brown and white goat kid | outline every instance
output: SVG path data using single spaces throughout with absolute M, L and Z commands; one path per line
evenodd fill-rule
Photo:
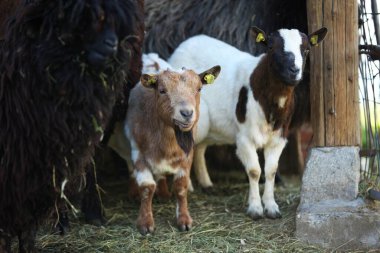
M 167 70 L 155 75 L 143 74 L 140 83 L 131 92 L 125 128 L 125 133 L 130 142 L 131 156 L 134 168 L 134 176 L 138 184 L 141 203 L 137 225 L 141 234 L 153 233 L 154 229 L 154 222 L 152 208 L 152 200 L 156 185 L 155 179 L 170 174 L 174 175 L 173 189 L 177 199 L 177 208 L 176 212 L 177 224 L 180 231 L 190 230 L 192 223 L 192 219 L 189 214 L 187 204 L 187 194 L 189 177 L 193 156 L 193 136 L 199 116 L 200 91 L 203 84 L 211 83 L 218 75 L 221 67 L 215 66 L 198 75 L 193 70 L 183 70 L 179 72 Z
M 191 68 L 197 70 L 218 64 L 222 67 L 223 71 L 216 82 L 218 88 L 206 87 L 202 93 L 200 118 L 198 125 L 198 131 L 195 137 L 196 146 L 194 158 L 194 167 L 197 178 L 202 187 L 211 187 L 212 183 L 208 175 L 204 156 L 207 146 L 222 144 L 237 144 L 237 155 L 245 167 L 250 186 L 247 213 L 253 220 L 263 217 L 263 211 L 258 184 L 261 171 L 257 153 L 258 149 L 264 149 L 265 165 L 264 171 L 266 179 L 263 200 L 265 215 L 270 218 L 277 218 L 281 217 L 278 206 L 274 199 L 274 179 L 278 165 L 278 160 L 287 141 L 286 137 L 288 128 L 294 109 L 294 88 L 301 81 L 307 55 L 311 46 L 316 45 L 323 40 L 327 32 L 325 27 L 308 36 L 296 30 L 280 29 L 267 36 L 263 31 L 254 27 L 252 31 L 256 42 L 267 45 L 267 53 L 255 57 L 239 50 L 223 42 L 205 35 L 198 35 L 187 40 L 178 47 L 168 61 L 175 68 L 182 67 Z

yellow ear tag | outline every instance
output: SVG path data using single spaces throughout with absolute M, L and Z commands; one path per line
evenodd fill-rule
M 318 43 L 318 35 L 313 35 L 310 39 L 310 43 L 313 45 L 317 45 Z
M 150 76 L 150 78 L 148 80 L 148 85 L 151 85 L 156 83 L 156 79 L 152 76 Z
M 212 74 L 207 74 L 204 76 L 204 80 L 208 83 L 206 84 L 212 84 L 214 82 L 215 78 L 216 77 Z
M 256 38 L 256 42 L 258 43 L 266 40 L 265 39 L 265 38 L 263 34 L 261 33 L 259 33 Z

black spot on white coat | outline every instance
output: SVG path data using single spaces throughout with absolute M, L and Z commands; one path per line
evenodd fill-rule
M 240 89 L 238 101 L 236 107 L 236 111 L 235 111 L 237 119 L 240 123 L 244 123 L 246 119 L 247 106 L 248 98 L 248 91 L 247 87 L 244 86 Z

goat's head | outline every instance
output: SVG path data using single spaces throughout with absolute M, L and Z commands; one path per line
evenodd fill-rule
M 142 75 L 141 80 L 142 85 L 148 88 L 154 89 L 157 109 L 159 116 L 166 124 L 174 127 L 178 127 L 181 131 L 186 132 L 191 130 L 198 119 L 199 115 L 200 92 L 203 85 L 211 83 L 217 77 L 220 72 L 220 66 L 215 66 L 197 75 L 193 70 L 183 70 L 179 72 L 168 70 L 163 71 L 155 75 L 150 75 L 146 74 Z
M 65 58 L 69 57 L 73 60 L 79 60 L 84 62 L 95 68 L 102 69 L 108 66 L 114 62 L 123 63 L 129 60 L 130 53 L 125 45 L 128 38 L 131 39 L 131 35 L 133 27 L 133 16 L 136 13 L 130 13 L 135 7 L 133 1 L 111 0 L 39 0 L 28 5 L 25 9 L 25 15 L 28 36 L 32 39 L 39 41 L 41 47 L 50 51 L 55 50 L 64 55 L 60 58 Z
M 272 74 L 288 85 L 293 86 L 297 84 L 302 80 L 303 72 L 305 66 L 306 58 L 311 47 L 316 45 L 324 39 L 327 33 L 327 28 L 324 27 L 312 33 L 308 36 L 296 29 L 288 30 L 290 29 L 281 29 L 272 33 L 267 36 L 264 31 L 256 27 L 252 27 L 252 33 L 256 42 L 264 44 L 267 48 L 267 53 L 269 65 L 269 68 Z

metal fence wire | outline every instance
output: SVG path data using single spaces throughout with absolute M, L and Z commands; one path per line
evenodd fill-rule
M 360 153 L 361 157 L 361 183 L 360 185 L 362 193 L 368 193 L 369 197 L 380 201 L 380 124 L 380 48 L 379 14 L 377 0 L 359 0 L 359 33 L 360 53 L 359 70 L 360 104 L 360 113 L 362 140 L 362 145 Z

